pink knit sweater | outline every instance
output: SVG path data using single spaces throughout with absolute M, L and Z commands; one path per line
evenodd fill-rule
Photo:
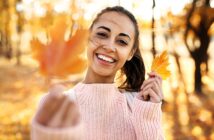
M 31 136 L 32 140 L 93 140 L 164 140 L 163 135 L 161 127 L 161 117 L 162 119 L 161 103 L 155 103 L 142 101 L 134 97 L 131 100 L 129 96 L 125 96 L 125 93 L 121 93 L 118 89 L 114 84 L 87 84 L 79 83 L 71 90 L 67 94 L 71 97 L 75 96 L 75 101 L 79 107 L 82 118 L 81 123 L 74 127 L 66 128 L 62 129 L 52 128 L 48 128 L 39 124 L 33 119 L 32 123 L 32 127 Z

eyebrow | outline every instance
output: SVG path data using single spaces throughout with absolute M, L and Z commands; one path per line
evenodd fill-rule
M 112 31 L 108 28 L 104 26 L 99 26 L 98 29 L 101 29 L 99 28 L 107 30 L 109 32 L 110 32 Z
M 100 26 L 96 29 L 101 29 L 99 28 L 109 31 L 107 32 L 111 32 L 111 31 L 108 27 L 102 26 Z M 124 33 L 120 33 L 119 36 L 122 36 L 127 37 L 131 40 L 130 36 Z
M 119 36 L 123 36 L 127 37 L 131 40 L 130 36 L 124 33 L 120 33 Z

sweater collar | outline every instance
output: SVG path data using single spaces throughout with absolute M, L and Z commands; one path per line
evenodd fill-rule
M 82 82 L 78 83 L 75 87 L 75 91 L 76 89 L 78 92 L 87 93 L 85 92 L 90 93 L 96 94 L 100 96 L 112 96 L 116 94 L 120 94 L 120 92 L 117 87 L 115 83 L 98 83 L 86 84 Z

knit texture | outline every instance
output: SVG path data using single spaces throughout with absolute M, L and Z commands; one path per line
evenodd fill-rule
M 50 128 L 43 126 L 39 124 L 33 119 L 32 123 L 31 134 L 31 139 L 34 140 L 78 140 L 76 139 L 83 140 L 164 140 L 161 125 L 162 114 L 161 107 L 161 103 L 155 103 L 142 101 L 133 97 L 132 104 L 128 106 L 128 104 L 126 96 L 118 90 L 118 88 L 113 84 L 87 84 L 79 83 L 73 88 L 73 92 L 67 92 L 68 96 L 72 97 L 75 93 L 75 101 L 79 108 L 80 112 L 82 118 L 80 124 L 74 127 L 66 128 L 62 129 Z

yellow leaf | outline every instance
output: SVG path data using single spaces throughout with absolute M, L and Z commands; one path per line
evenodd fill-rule
M 155 58 L 152 63 L 151 70 L 155 72 L 160 75 L 162 79 L 165 79 L 169 77 L 171 73 L 170 72 L 168 69 L 169 63 L 170 65 L 169 61 L 169 57 L 167 53 L 167 51 L 165 51 L 161 53 L 161 55 L 155 57 Z

